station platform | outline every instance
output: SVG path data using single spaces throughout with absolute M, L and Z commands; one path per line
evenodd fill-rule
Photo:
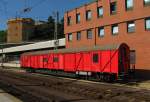
M 0 90 L 0 102 L 22 102 L 22 101 L 11 95 L 1 89 Z
M 0 63 L 0 66 L 8 67 L 12 67 L 19 68 L 22 66 L 18 63 L 2 63 L 4 64 Z

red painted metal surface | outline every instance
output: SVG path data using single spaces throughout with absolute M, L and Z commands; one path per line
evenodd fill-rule
M 38 65 L 39 67 L 37 68 L 44 68 L 43 62 L 44 64 L 43 60 L 43 56 L 41 55 L 36 56 L 38 57 L 37 61 L 38 59 L 37 63 L 38 61 Z
M 58 66 L 59 69 L 57 70 L 63 70 L 64 68 L 64 55 L 63 54 L 59 54 L 59 68 Z
M 76 53 L 58 54 L 50 54 L 44 55 L 26 56 L 22 56 L 21 59 L 21 66 L 25 67 L 38 68 L 44 68 L 60 70 L 69 71 L 73 72 L 76 71 L 80 71 L 97 72 L 110 72 L 117 73 L 118 71 L 118 52 L 114 51 L 96 51 L 92 52 L 88 52 Z M 92 60 L 93 54 L 98 54 L 99 57 L 98 62 L 99 63 L 94 63 Z M 55 59 L 56 61 L 53 60 Z M 58 62 L 57 60 L 58 58 Z
M 64 54 L 64 71 L 75 72 L 76 71 L 75 68 L 76 70 L 75 61 L 76 58 L 75 55 L 76 57 L 75 53 L 66 53 L 68 54 Z
M 118 75 L 119 71 L 122 70 L 119 65 L 119 61 L 120 55 L 122 59 L 121 59 L 123 62 L 123 67 L 126 72 L 128 71 L 129 62 L 128 58 L 129 48 L 127 47 L 119 47 L 118 49 L 108 50 L 87 51 L 76 52 L 68 53 L 50 53 L 46 54 L 28 55 L 22 55 L 21 58 L 21 65 L 22 67 L 35 68 L 43 68 L 51 70 L 62 70 L 66 72 L 74 72 L 78 71 L 93 72 L 110 73 L 110 74 L 113 73 Z M 97 62 L 94 62 L 93 60 L 93 56 L 96 55 L 98 56 Z M 127 49 L 122 49 L 122 48 L 126 48 Z M 124 46 L 123 44 L 122 46 Z M 125 53 L 127 54 L 124 54 Z
M 100 72 L 117 73 L 118 71 L 118 51 L 111 51 L 107 50 L 109 51 L 93 51 L 89 52 L 75 53 L 57 54 L 48 54 L 44 55 L 26 56 L 22 56 L 21 59 L 21 64 L 23 67 L 40 68 L 45 68 L 58 70 L 62 70 L 71 72 L 78 71 L 96 72 Z M 98 54 L 99 58 L 97 63 L 94 63 L 92 58 L 94 54 Z M 57 61 L 54 61 L 55 60 Z

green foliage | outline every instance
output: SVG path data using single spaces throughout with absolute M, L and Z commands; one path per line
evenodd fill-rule
M 34 33 L 33 37 L 32 35 L 30 39 L 31 40 L 53 40 L 54 38 L 54 33 L 55 25 L 55 21 L 53 17 L 51 16 L 49 16 L 47 21 L 43 24 L 35 26 Z M 64 36 L 64 23 L 63 19 L 59 22 L 58 23 L 58 38 L 63 38 Z
M 0 43 L 2 43 L 6 42 L 7 33 L 8 32 L 3 30 L 1 31 L 0 32 Z
M 48 19 L 47 23 L 50 24 L 54 24 L 55 20 L 52 16 L 49 16 Z
M 64 38 L 64 18 L 62 18 L 60 22 L 58 24 L 58 38 Z

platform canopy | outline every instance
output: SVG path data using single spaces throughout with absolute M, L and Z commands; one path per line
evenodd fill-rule
M 19 46 L 6 48 L 2 49 L 0 49 L 0 54 L 5 53 L 10 53 L 17 52 L 26 51 L 39 50 L 49 48 L 53 48 L 55 46 L 54 43 L 55 41 L 54 40 L 50 40 L 50 41 L 39 42 L 32 44 L 23 45 Z M 59 42 L 58 46 L 61 47 L 65 46 L 65 38 L 61 39 L 59 39 L 58 43 Z

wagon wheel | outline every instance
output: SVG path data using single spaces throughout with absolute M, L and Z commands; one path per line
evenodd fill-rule
M 97 81 L 101 81 L 101 77 L 100 73 L 96 73 L 95 76 L 94 76 Z

